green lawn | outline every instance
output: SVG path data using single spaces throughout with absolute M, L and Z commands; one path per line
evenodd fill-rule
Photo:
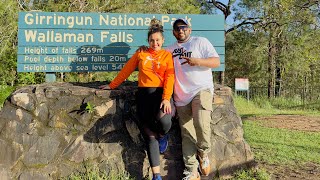
M 244 121 L 244 135 L 246 140 L 250 145 L 254 153 L 256 159 L 260 161 L 267 162 L 272 164 L 291 165 L 302 164 L 308 162 L 312 162 L 320 165 L 320 132 L 305 132 L 294 130 L 279 129 L 275 128 L 270 128 L 262 126 L 260 122 L 250 121 Z
M 291 109 L 289 103 L 285 102 L 286 101 L 281 101 L 282 104 L 279 104 L 279 101 L 273 100 L 270 102 L 266 99 L 264 98 L 260 99 L 256 99 L 253 101 L 249 101 L 249 102 L 245 99 L 240 97 L 236 97 L 234 98 L 235 106 L 239 114 L 242 118 L 259 116 L 282 115 L 286 114 L 290 115 L 299 115 L 316 116 L 320 116 L 320 111 L 316 111 L 311 107 L 308 109 Z M 274 107 L 279 107 L 277 106 L 281 106 L 282 110 Z M 276 103 L 277 104 L 272 104 L 272 103 Z
M 235 105 L 240 116 L 242 117 L 244 130 L 244 137 L 250 146 L 254 154 L 255 159 L 260 162 L 282 166 L 290 166 L 303 165 L 304 163 L 311 162 L 320 165 L 320 132 L 307 132 L 295 130 L 279 129 L 275 128 L 265 127 L 261 121 L 245 120 L 248 117 L 252 117 L 249 119 L 254 119 L 254 117 L 266 117 L 274 115 L 291 115 L 316 116 L 320 118 L 320 112 L 312 110 L 293 110 L 285 107 L 290 104 L 285 102 L 281 105 L 282 109 L 274 108 L 273 104 L 267 101 L 247 101 L 245 98 L 235 97 Z M 239 171 L 233 179 L 254 179 L 259 180 L 270 179 L 270 178 L 263 168 L 256 170 Z M 263 123 L 267 123 L 266 119 Z

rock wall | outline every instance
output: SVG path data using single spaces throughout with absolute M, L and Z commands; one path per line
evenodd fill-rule
M 64 83 L 51 83 L 21 87 L 9 96 L 0 112 L 0 179 L 56 179 L 67 176 L 74 172 L 83 170 L 85 164 L 97 165 L 102 170 L 108 171 L 113 170 L 125 170 L 137 179 L 142 179 L 151 174 L 142 136 L 139 130 L 139 123 L 135 115 L 135 98 L 136 86 L 131 83 L 124 84 L 119 90 L 98 90 L 99 83 L 80 84 Z M 212 150 L 210 154 L 212 172 L 209 177 L 203 179 L 209 179 L 215 176 L 226 177 L 236 169 L 247 166 L 253 162 L 253 156 L 248 145 L 243 138 L 242 122 L 235 109 L 230 88 L 216 85 L 214 98 L 211 128 L 212 128 Z M 173 128 L 170 131 L 169 149 L 161 157 L 161 168 L 164 179 L 175 180 L 181 178 L 184 167 L 182 160 L 180 131 L 178 125 L 177 119 L 173 119 Z

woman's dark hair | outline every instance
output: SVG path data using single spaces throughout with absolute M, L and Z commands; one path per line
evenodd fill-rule
M 153 18 L 150 23 L 148 34 L 148 42 L 149 40 L 150 35 L 154 34 L 155 33 L 160 32 L 163 37 L 163 27 L 161 21 L 157 19 Z

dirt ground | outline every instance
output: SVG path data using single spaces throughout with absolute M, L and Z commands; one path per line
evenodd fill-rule
M 264 126 L 269 127 L 296 130 L 312 132 L 320 132 L 320 117 L 315 117 L 296 115 L 275 115 L 268 117 L 254 117 L 246 118 L 245 120 L 261 121 Z M 320 180 L 320 164 L 315 164 L 310 162 L 302 166 L 298 165 L 293 167 L 291 166 L 283 166 L 271 164 L 267 164 L 263 162 L 258 162 L 258 167 L 262 167 L 262 168 L 266 169 L 271 176 L 272 179 L 281 180 Z M 319 151 L 315 153 L 320 153 Z

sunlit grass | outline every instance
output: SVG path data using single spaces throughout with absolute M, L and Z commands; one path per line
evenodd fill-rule
M 239 97 L 234 97 L 235 107 L 236 107 L 238 112 L 241 117 L 261 116 L 282 115 L 286 115 L 284 114 L 291 115 L 303 115 L 320 116 L 320 111 L 316 110 L 308 109 L 303 110 L 301 109 L 290 109 L 289 103 L 287 103 L 284 101 L 277 101 L 277 105 L 273 104 L 276 100 L 270 101 L 265 98 L 261 98 L 261 99 L 257 98 L 253 100 L 247 101 L 247 99 L 237 96 Z M 282 106 L 281 104 L 282 109 L 279 109 L 276 107 L 279 106 L 280 102 L 282 102 Z
M 265 171 L 267 170 L 261 169 L 250 169 L 248 170 L 242 170 L 238 171 L 235 173 L 233 178 L 230 179 L 232 180 L 268 180 L 270 179 L 270 175 Z
M 256 160 L 260 162 L 282 166 L 291 166 L 302 165 L 309 162 L 312 162 L 320 165 L 320 132 L 306 132 L 295 130 L 291 130 L 272 128 L 263 126 L 262 122 L 249 120 L 245 121 L 246 117 L 251 117 L 251 119 L 261 116 L 266 117 L 274 115 L 293 115 L 316 116 L 320 116 L 319 110 L 311 110 L 316 108 L 310 107 L 306 110 L 292 109 L 293 102 L 282 100 L 272 100 L 270 101 L 264 98 L 256 99 L 252 101 L 239 97 L 234 97 L 236 108 L 243 121 L 244 137 L 250 146 Z M 243 170 L 236 173 L 233 179 L 251 179 L 258 180 L 271 179 L 267 172 L 261 169 L 263 175 L 257 175 L 254 170 Z M 267 123 L 266 119 L 263 123 Z
M 130 177 L 129 173 L 125 171 L 120 171 L 110 170 L 109 172 L 105 172 L 99 169 L 99 168 L 92 165 L 85 165 L 85 171 L 81 172 L 82 171 L 76 172 L 74 173 L 65 178 L 62 179 L 65 180 L 136 180 L 132 177 Z
M 295 130 L 291 130 L 272 128 L 265 127 L 261 125 L 261 123 L 253 121 L 244 121 L 244 135 L 246 140 L 250 145 L 254 153 L 257 160 L 274 164 L 288 165 L 301 164 L 308 162 L 312 162 L 320 165 L 320 132 L 304 132 Z

